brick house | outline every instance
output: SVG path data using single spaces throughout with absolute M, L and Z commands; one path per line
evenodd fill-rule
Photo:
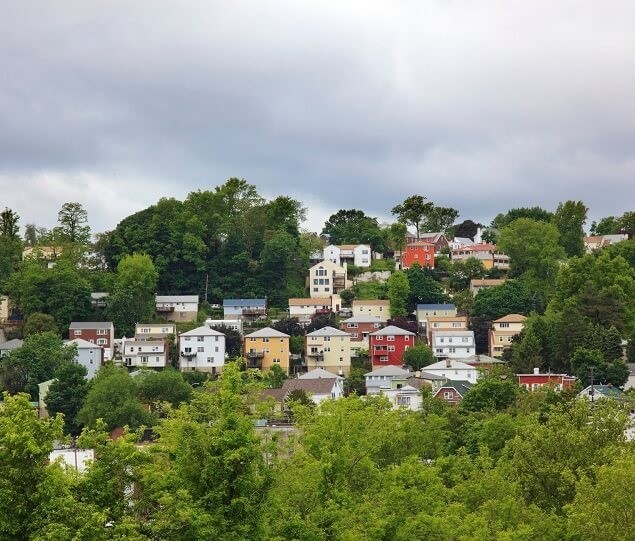
M 422 267 L 427 267 L 434 268 L 435 264 L 435 247 L 433 243 L 422 241 L 417 241 L 407 245 L 404 250 L 401 256 L 401 267 L 406 270 L 416 263 L 417 263 Z
M 112 358 L 112 353 L 114 345 L 114 324 L 111 322 L 71 322 L 69 329 L 69 340 L 81 339 L 102 347 L 104 351 L 104 359 L 108 360 Z
M 472 386 L 471 382 L 465 381 L 448 381 L 435 392 L 434 397 L 442 399 L 451 405 L 456 405 L 463 399 Z

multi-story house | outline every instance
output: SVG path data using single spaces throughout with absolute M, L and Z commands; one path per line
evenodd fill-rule
M 425 232 L 420 232 L 418 240 L 434 244 L 435 252 L 436 253 L 440 252 L 443 248 L 447 248 L 449 246 L 449 242 L 444 233 L 440 232 L 435 232 L 431 233 Z
M 413 373 L 399 366 L 393 365 L 388 365 L 375 368 L 370 372 L 364 374 L 366 391 L 370 395 L 378 394 L 392 388 L 399 388 L 407 383 L 409 377 L 413 376 Z
M 322 253 L 322 259 L 331 261 L 340 266 L 344 266 L 344 264 L 365 268 L 370 267 L 372 262 L 372 250 L 370 245 L 362 244 L 357 245 L 352 244 L 348 245 L 330 245 L 325 247 Z
M 329 297 L 299 298 L 290 298 L 288 302 L 289 304 L 289 317 L 298 319 L 301 324 L 309 323 L 314 316 L 324 314 L 337 313 L 341 307 L 341 298 L 337 295 L 333 295 Z
M 157 317 L 163 318 L 167 321 L 182 322 L 187 322 L 196 321 L 198 315 L 199 299 L 198 295 L 157 295 L 155 299 L 156 311 Z
M 369 334 L 380 329 L 386 325 L 387 317 L 380 318 L 376 316 L 363 314 L 351 317 L 340 322 L 341 329 L 350 335 L 352 355 L 356 354 L 358 349 L 369 349 Z
M 164 369 L 169 363 L 169 349 L 165 340 L 138 340 L 124 339 L 122 342 L 122 356 L 124 367 L 132 368 Z
M 305 338 L 305 361 L 307 369 L 311 370 L 315 368 L 323 368 L 328 371 L 342 375 L 348 376 L 350 371 L 351 359 L 351 336 L 342 330 L 327 326 L 307 334 Z
M 370 333 L 370 349 L 369 353 L 373 367 L 377 366 L 392 365 L 401 367 L 403 364 L 403 352 L 414 345 L 415 334 L 404 329 L 391 325 L 381 329 Z
M 102 347 L 81 338 L 65 341 L 65 346 L 75 346 L 77 352 L 73 360 L 73 362 L 82 366 L 86 369 L 87 372 L 86 379 L 90 380 L 95 377 L 96 374 L 103 364 L 104 355 L 104 351 Z
M 420 266 L 434 268 L 435 264 L 435 245 L 429 242 L 421 241 L 417 241 L 407 245 L 403 251 L 401 257 L 401 267 L 404 269 L 408 269 L 416 263 Z
M 329 260 L 324 260 L 310 267 L 307 281 L 310 297 L 317 298 L 322 298 L 337 294 L 349 285 L 346 267 L 343 267 Z
M 253 368 L 259 368 L 264 371 L 270 370 L 273 365 L 278 366 L 288 374 L 290 355 L 289 342 L 290 336 L 286 334 L 269 327 L 266 327 L 245 336 L 244 343 L 244 354 L 248 367 Z
M 239 333 L 242 335 L 243 333 L 243 320 L 239 319 L 230 319 L 216 320 L 209 318 L 205 320 L 205 325 L 211 328 L 216 328 L 216 330 L 223 328 L 230 329 Z
M 72 322 L 69 327 L 69 340 L 73 340 L 79 338 L 102 347 L 104 351 L 104 359 L 109 360 L 113 358 L 114 338 L 114 326 L 112 322 Z
M 468 330 L 468 320 L 467 316 L 428 316 L 425 324 L 424 325 L 428 343 L 432 344 L 432 331 L 463 331 Z
M 526 317 L 519 314 L 509 314 L 492 322 L 492 327 L 489 332 L 489 355 L 492 357 L 501 357 L 504 350 L 511 346 L 512 338 L 517 335 L 522 331 Z
M 445 357 L 457 359 L 458 358 L 469 357 L 475 353 L 474 331 L 458 331 L 438 330 L 432 332 L 430 345 L 436 357 Z
M 169 336 L 176 337 L 176 324 L 163 322 L 161 323 L 137 323 L 135 326 L 135 333 L 134 338 L 139 341 L 150 340 L 166 340 Z
M 467 381 L 473 384 L 476 383 L 479 377 L 479 370 L 475 367 L 455 359 L 447 358 L 422 368 L 425 372 L 436 376 L 440 376 L 449 380 L 456 381 Z
M 195 329 L 182 333 L 179 338 L 179 363 L 181 371 L 199 371 L 213 373 L 221 372 L 225 362 L 225 347 L 226 342 L 225 335 L 206 326 L 202 326 Z
M 470 290 L 474 296 L 481 290 L 502 285 L 507 279 L 472 279 L 470 282 Z
M 381 299 L 366 300 L 356 299 L 352 301 L 352 307 L 353 317 L 364 315 L 377 317 L 382 320 L 387 320 L 390 316 L 390 301 Z
M 457 311 L 454 304 L 418 304 L 416 307 L 417 322 L 421 325 L 425 326 L 429 317 L 456 317 Z
M 251 320 L 266 317 L 267 311 L 267 304 L 266 299 L 223 299 L 224 320 Z
M 517 374 L 519 385 L 526 388 L 528 390 L 536 390 L 544 387 L 548 387 L 557 391 L 572 390 L 577 378 L 566 374 L 548 373 L 540 373 L 540 368 L 534 368 L 533 373 L 525 374 Z
M 509 256 L 505 255 L 498 251 L 495 245 L 486 243 L 480 243 L 462 247 L 452 250 L 452 260 L 465 260 L 470 258 L 474 258 L 480 261 L 486 269 L 497 268 L 504 270 L 509 269 Z

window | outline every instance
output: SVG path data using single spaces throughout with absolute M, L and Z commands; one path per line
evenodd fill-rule
M 207 356 L 206 361 L 211 363 L 212 361 L 213 363 L 213 359 L 212 357 L 208 357 Z
M 375 338 L 377 341 L 381 341 L 383 340 L 383 336 L 375 336 Z
M 325 287 L 324 290 L 325 292 L 329 292 L 330 291 L 330 287 Z
M 160 360 L 161 359 L 157 356 L 156 358 L 155 356 L 155 362 L 157 362 L 157 364 Z
M 204 337 L 203 336 L 199 336 L 198 338 L 197 336 L 197 340 L 198 342 L 202 342 L 204 341 Z
M 264 337 L 263 340 L 264 343 L 268 343 L 269 342 L 269 338 L 268 337 Z
M 440 339 L 439 337 L 439 342 L 442 343 L 444 343 L 445 340 L 442 336 Z
M 395 341 L 395 336 L 387 336 L 387 341 Z
M 444 399 L 449 400 L 453 398 L 453 394 L 452 391 L 445 391 L 444 394 Z
M 204 347 L 200 346 L 202 347 L 198 347 L 197 349 L 197 352 L 204 352 Z
M 441 354 L 443 353 L 443 348 L 436 348 L 436 353 Z
M 355 332 L 351 334 L 351 337 L 354 338 L 358 338 L 358 334 L 359 333 Z
M 273 361 L 275 363 L 280 363 L 280 358 L 274 358 Z
M 74 335 L 78 336 L 82 334 L 82 331 L 80 329 L 76 329 L 75 331 L 74 329 Z
M 107 339 L 101 338 L 99 339 L 97 339 L 97 344 L 100 345 L 106 345 L 107 343 Z
M 97 335 L 107 335 L 108 333 L 107 329 L 97 329 Z
M 141 358 L 141 362 L 143 363 L 147 363 L 148 361 L 148 357 L 146 356 L 142 356 Z
M 456 348 L 454 347 L 450 347 L 449 349 L 449 353 L 456 353 Z
M 400 406 L 410 406 L 411 401 L 410 403 L 411 398 L 408 396 L 398 396 L 397 399 L 397 405 Z
M 382 362 L 388 361 L 389 360 L 387 355 L 385 356 L 380 356 L 379 360 Z
M 186 341 L 190 341 L 190 337 L 188 335 L 187 337 L 183 337 L 183 340 Z
M 509 328 L 510 324 L 508 323 L 499 323 L 499 327 L 502 328 Z
M 192 352 L 192 348 L 190 347 L 185 347 L 184 350 L 185 353 L 190 353 Z
M 325 336 L 324 338 L 323 336 L 324 341 L 330 341 L 330 337 L 329 336 Z
M 356 323 L 349 323 L 348 322 L 347 327 L 351 329 L 356 328 L 354 329 L 358 328 L 358 324 Z
M 327 276 L 327 270 L 322 267 L 319 267 L 316 271 L 316 275 L 319 276 Z
M 410 340 L 410 336 L 405 336 L 404 339 L 405 341 L 409 341 Z
M 388 351 L 390 352 L 394 352 L 395 350 L 395 346 L 388 346 Z
M 319 281 L 316 277 L 313 281 L 314 286 L 315 285 L 318 285 Z
M 463 343 L 467 343 L 469 342 L 469 338 L 467 337 L 463 337 L 462 340 Z

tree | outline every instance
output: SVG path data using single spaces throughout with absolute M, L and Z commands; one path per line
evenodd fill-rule
M 403 355 L 403 363 L 411 366 L 415 370 L 420 370 L 426 366 L 434 363 L 436 359 L 432 350 L 430 347 L 424 344 L 418 344 L 406 350 Z
M 470 329 L 474 332 L 475 348 L 476 354 L 489 354 L 489 333 L 492 327 L 492 317 L 486 314 L 470 317 Z
M 422 269 L 418 264 L 414 264 L 411 268 L 404 272 L 407 277 L 409 288 L 409 292 L 407 300 L 407 309 L 409 313 L 415 310 L 417 304 L 438 303 L 442 303 L 447 301 L 447 296 L 443 290 L 439 282 L 434 279 L 426 269 Z
M 590 235 L 606 235 L 615 234 L 619 232 L 620 228 L 619 219 L 614 216 L 603 217 L 597 224 L 594 220 L 590 228 Z
M 480 289 L 475 297 L 473 311 L 474 315 L 484 315 L 488 316 L 493 320 L 514 313 L 526 315 L 533 309 L 533 301 L 523 282 L 516 280 L 508 280 L 499 286 Z
M 303 207 L 301 202 L 293 199 L 287 196 L 279 196 L 266 204 L 266 213 L 269 230 L 281 230 L 286 232 L 296 238 L 300 237 L 300 224 L 305 221 L 307 209 Z
M 77 415 L 82 407 L 90 386 L 86 378 L 87 371 L 85 367 L 81 365 L 72 363 L 64 363 L 58 369 L 55 375 L 55 379 L 50 386 L 45 398 L 46 404 L 46 409 L 51 417 L 59 413 L 64 414 L 64 432 L 76 437 L 81 431 L 81 426 L 77 421 Z
M 231 358 L 238 358 L 242 353 L 242 337 L 239 331 L 228 327 L 224 325 L 218 325 L 211 328 L 225 335 L 225 344 L 226 354 Z
M 19 237 L 19 228 L 18 224 L 19 220 L 19 215 L 9 208 L 5 207 L 4 211 L 0 213 L 0 237 L 15 239 Z
M 268 291 L 268 301 L 270 305 L 281 308 L 287 306 L 289 298 L 295 296 L 300 297 L 304 291 L 304 282 L 300 279 L 295 259 L 298 247 L 297 240 L 287 232 L 280 231 L 266 242 L 261 254 L 261 286 Z
M 472 280 L 484 277 L 486 271 L 482 263 L 476 258 L 471 257 L 465 260 L 456 260 L 451 263 L 448 274 L 448 280 L 451 290 L 456 292 L 468 289 Z
M 389 225 L 386 231 L 388 241 L 388 245 L 395 251 L 403 251 L 406 245 L 406 241 L 407 229 L 406 225 L 402 223 L 397 222 Z
M 457 210 L 452 208 L 446 207 L 433 206 L 430 210 L 427 216 L 423 228 L 430 232 L 445 232 L 452 226 L 459 214 Z
M 84 405 L 77 416 L 77 421 L 83 425 L 96 428 L 98 419 L 102 419 L 107 430 L 111 430 L 116 427 L 128 426 L 132 428 L 152 425 L 154 421 L 153 417 L 145 411 L 137 395 L 137 386 L 135 382 L 124 369 L 111 366 L 105 366 L 98 372 L 96 377 L 92 380 L 91 387 L 86 397 Z
M 592 379 L 597 384 L 610 384 L 619 387 L 623 386 L 626 382 L 628 378 L 629 372 L 627 365 L 620 359 L 609 361 L 605 359 L 602 351 L 582 347 L 578 347 L 575 351 L 571 363 L 574 375 L 579 379 L 585 387 L 591 384 Z
M 466 411 L 501 411 L 506 409 L 514 403 L 520 391 L 520 387 L 517 382 L 516 378 L 508 374 L 495 371 L 494 373 L 481 377 L 477 383 L 470 389 L 461 402 L 460 407 Z
M 62 207 L 58 214 L 58 230 L 63 239 L 73 244 L 77 244 L 85 246 L 90 242 L 90 227 L 87 225 L 88 221 L 87 212 L 80 203 L 74 202 L 66 202 Z
M 397 216 L 399 222 L 409 225 L 414 226 L 417 239 L 418 239 L 421 231 L 421 227 L 434 206 L 432 202 L 427 201 L 425 197 L 420 195 L 413 195 L 406 198 L 403 203 L 397 205 L 391 210 L 392 214 Z
M 492 227 L 499 229 L 506 227 L 514 221 L 520 218 L 524 218 L 541 222 L 551 222 L 554 214 L 539 207 L 522 207 L 511 209 L 506 213 L 497 215 L 492 222 Z
M 25 336 L 49 331 L 57 334 L 59 330 L 52 315 L 35 312 L 30 315 L 26 321 L 23 332 Z
M 570 200 L 559 204 L 555 213 L 552 219 L 552 223 L 556 226 L 560 234 L 560 244 L 564 249 L 567 256 L 581 256 L 585 253 L 583 225 L 586 222 L 588 209 L 582 201 L 575 201 Z
M 18 225 L 19 217 L 15 212 L 10 209 L 6 208 L 0 214 L 0 287 L 3 287 L 5 282 L 14 271 L 22 257 L 22 243 L 19 237 L 19 229 Z
M 190 399 L 192 391 L 192 387 L 185 381 L 181 372 L 173 369 L 166 369 L 159 371 L 144 371 L 135 378 L 137 384 L 139 396 L 142 401 L 150 406 L 151 411 L 156 411 L 161 409 L 162 403 L 168 403 L 173 407 L 178 407 L 181 403 L 186 402 Z
M 408 312 L 408 299 L 410 292 L 410 286 L 408 277 L 404 271 L 396 271 L 387 279 L 387 286 L 388 296 L 390 303 L 390 312 L 392 317 L 402 316 L 406 316 Z
M 264 380 L 267 385 L 272 388 L 281 388 L 284 382 L 287 378 L 287 374 L 281 367 L 277 365 L 273 365 L 269 371 L 268 370 L 264 377 Z
M 355 209 L 349 209 L 347 210 L 340 210 L 336 213 L 330 216 L 325 223 L 322 233 L 329 236 L 330 244 L 355 244 L 362 243 L 371 245 L 373 251 L 384 252 L 385 248 L 385 237 L 383 232 L 379 226 L 377 219 L 366 215 L 363 211 Z

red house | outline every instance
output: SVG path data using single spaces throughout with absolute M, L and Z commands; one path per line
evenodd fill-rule
M 403 269 L 409 269 L 414 263 L 418 263 L 422 267 L 427 267 L 434 268 L 435 264 L 435 245 L 432 243 L 424 241 L 417 241 L 407 245 L 404 250 L 401 257 L 401 265 Z
M 69 340 L 82 339 L 86 341 L 100 346 L 105 349 L 112 348 L 114 343 L 114 326 L 112 322 L 72 322 L 69 327 Z
M 518 378 L 519 384 L 529 390 L 536 390 L 544 386 L 552 387 L 555 391 L 571 390 L 575 384 L 576 378 L 565 374 L 540 373 L 539 368 L 534 368 L 534 372 L 530 374 L 517 374 Z
M 441 398 L 451 405 L 456 405 L 461 401 L 472 386 L 471 382 L 465 381 L 453 381 L 447 380 L 434 394 L 434 398 Z
M 376 331 L 369 334 L 370 344 L 370 356 L 373 367 L 392 365 L 401 367 L 403 364 L 403 354 L 405 350 L 414 345 L 415 334 L 402 328 L 391 325 Z

